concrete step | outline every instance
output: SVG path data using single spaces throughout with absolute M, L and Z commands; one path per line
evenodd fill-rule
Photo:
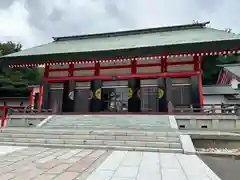
M 19 146 L 31 146 L 42 147 L 61 148 L 70 148 L 79 149 L 106 149 L 113 150 L 132 151 L 138 151 L 153 152 L 172 153 L 183 153 L 183 149 L 164 148 L 157 148 L 141 147 L 137 147 L 119 146 L 111 146 L 103 145 L 105 146 L 87 145 L 79 145 L 53 144 L 49 144 L 31 143 L 23 143 L 17 142 L 19 143 L 11 142 L 0 142 L 0 145 Z
M 98 115 L 74 115 L 72 116 L 55 116 L 51 118 L 48 122 L 43 125 L 44 128 L 80 128 L 85 127 L 90 128 L 113 129 L 121 128 L 136 129 L 171 129 L 169 118 L 168 116 L 152 115 Z
M 182 149 L 179 136 L 181 134 L 178 132 L 160 132 L 144 131 L 140 131 L 118 130 L 119 131 L 111 130 L 95 130 L 95 131 L 84 129 L 86 130 L 69 130 L 53 129 L 31 128 L 32 129 L 24 128 L 8 128 L 0 130 L 0 144 L 14 144 L 18 145 L 21 143 L 25 143 L 29 145 L 43 144 L 45 145 L 61 147 L 71 147 L 76 145 L 79 146 L 90 147 L 94 146 L 99 147 L 99 146 L 107 148 L 112 147 L 124 147 L 132 149 L 139 148 L 148 148 L 152 149 L 156 148 L 161 149 Z
M 154 142 L 156 141 L 173 143 L 177 143 L 180 141 L 178 137 L 171 137 L 153 136 L 138 136 L 128 135 L 124 136 L 118 135 L 117 136 L 113 135 L 94 135 L 90 134 L 86 135 L 75 135 L 71 135 L 51 134 L 22 134 L 16 133 L 18 134 L 6 133 L 0 133 L 0 140 L 3 138 L 32 138 L 57 139 L 66 139 L 64 140 L 72 139 L 91 140 L 112 140 L 131 141 L 145 141 Z
M 6 128 L 4 129 L 0 129 L 0 135 L 1 133 L 20 134 L 48 134 L 53 135 L 51 134 L 62 135 L 101 135 L 108 136 L 106 135 L 117 136 L 138 136 L 165 137 L 179 137 L 179 136 L 181 133 L 177 131 L 161 131 L 157 132 L 153 131 L 149 131 L 131 130 L 122 130 L 124 129 L 118 130 L 102 130 L 82 129 L 80 130 L 76 129 L 72 130 L 68 129 L 52 129 L 32 128 Z
M 44 128 L 55 129 L 87 129 L 85 128 L 90 129 L 124 129 L 141 130 L 165 130 L 166 132 L 167 128 L 156 126 L 146 126 L 148 125 L 144 126 L 116 126 L 112 125 L 111 127 L 111 125 L 107 126 L 101 125 L 90 125 L 92 126 L 82 124 L 80 125 L 49 125 L 44 127 Z
M 133 141 L 113 140 L 92 140 L 72 139 L 53 139 L 47 138 L 49 139 L 41 138 L 42 139 L 34 138 L 0 138 L 1 143 L 7 142 L 22 143 L 31 143 L 50 144 L 69 145 L 87 145 L 106 146 L 119 146 L 136 147 L 140 147 L 159 148 L 164 148 L 181 149 L 181 145 L 180 142 L 176 143 L 177 142 L 172 143 L 166 142 L 159 142 L 139 141 Z

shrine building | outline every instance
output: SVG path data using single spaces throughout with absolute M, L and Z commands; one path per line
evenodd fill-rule
M 209 22 L 182 25 L 116 32 L 62 37 L 53 37 L 53 42 L 28 49 L 5 56 L 0 57 L 1 66 L 12 68 L 23 68 L 36 66 L 40 66 L 45 68 L 43 79 L 38 89 L 32 88 L 30 99 L 30 104 L 39 109 L 52 109 L 53 113 L 66 112 L 84 113 L 111 112 L 132 112 L 136 113 L 145 112 L 157 112 L 164 113 L 168 112 L 170 106 L 187 105 L 191 105 L 194 107 L 200 107 L 203 103 L 202 76 L 203 60 L 204 56 L 219 55 L 227 55 L 240 53 L 240 36 L 229 32 L 208 27 Z

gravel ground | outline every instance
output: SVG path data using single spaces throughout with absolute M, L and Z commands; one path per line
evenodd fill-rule
M 222 180 L 239 180 L 240 178 L 240 159 L 236 159 L 232 157 L 215 157 L 204 155 L 199 156 Z
M 215 153 L 226 153 L 239 154 L 240 153 L 240 149 L 230 149 L 224 148 L 226 149 L 212 148 L 207 148 L 209 149 L 201 148 L 197 148 L 197 151 L 200 152 L 204 152 L 208 153 L 206 152 Z

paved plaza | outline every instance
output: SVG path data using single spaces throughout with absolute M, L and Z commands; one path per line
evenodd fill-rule
M 36 147 L 23 148 L 19 147 L 0 146 L 0 180 L 50 180 L 54 179 L 59 180 L 145 180 L 149 179 L 154 180 L 220 180 L 203 162 L 195 155 L 189 155 L 169 153 L 137 152 L 97 150 L 85 149 L 60 149 Z

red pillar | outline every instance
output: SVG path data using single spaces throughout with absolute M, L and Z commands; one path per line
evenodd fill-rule
M 38 104 L 38 112 L 41 112 L 42 99 L 43 91 L 43 85 L 40 85 L 39 87 L 39 91 Z
M 167 58 L 161 58 L 161 72 L 167 72 Z
M 97 62 L 95 64 L 95 76 L 100 76 L 100 64 L 101 63 Z
M 204 103 L 203 93 L 202 82 L 202 57 L 200 56 L 196 56 L 192 57 L 194 58 L 194 71 L 197 72 L 198 84 L 199 93 L 200 101 L 200 103 L 201 107 Z
M 6 112 L 7 106 L 3 105 L 5 106 L 0 106 L 0 107 L 2 110 L 1 124 L 1 128 L 4 128 L 6 117 Z
M 136 74 L 137 72 L 137 62 L 135 57 L 131 62 L 131 74 Z
M 34 92 L 34 88 L 33 86 L 30 90 L 30 96 L 29 103 L 32 108 L 33 100 Z
M 44 74 L 45 79 L 46 78 L 49 77 L 49 65 L 45 65 Z

